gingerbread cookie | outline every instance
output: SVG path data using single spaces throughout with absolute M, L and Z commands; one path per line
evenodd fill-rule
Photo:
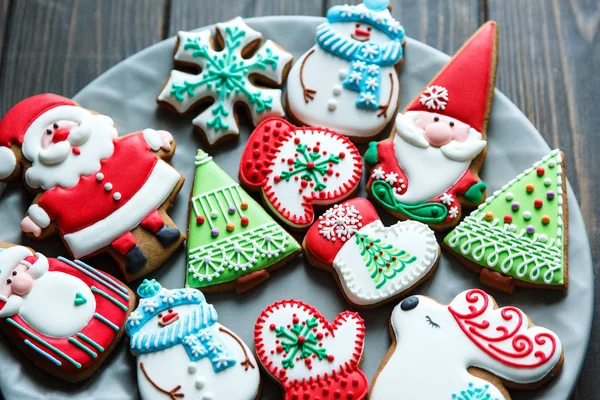
M 490 197 L 444 238 L 445 247 L 455 255 L 470 268 L 480 273 L 481 282 L 509 293 L 513 292 L 517 286 L 557 289 L 568 289 L 567 241 L 568 237 L 568 209 L 566 189 L 566 178 L 563 153 L 556 149 L 504 186 Z
M 205 293 L 233 289 L 241 293 L 255 286 L 269 277 L 269 272 L 283 265 L 301 251 L 300 245 L 251 197 L 213 161 L 211 156 L 199 149 L 195 160 L 196 170 L 190 208 L 188 238 L 188 258 L 186 287 L 201 288 Z
M 309 305 L 295 300 L 284 300 L 271 305 L 262 312 L 255 325 L 255 342 L 256 352 L 260 361 L 269 374 L 283 386 L 285 400 L 301 399 L 328 400 L 340 399 L 361 400 L 366 396 L 368 389 L 368 380 L 359 368 L 362 360 L 365 335 L 364 321 L 357 313 L 346 311 L 338 315 L 333 323 L 329 323 L 319 312 Z
M 42 238 L 58 233 L 74 258 L 84 258 L 106 251 L 117 260 L 127 281 L 135 279 L 157 268 L 175 251 L 185 238 L 177 228 L 166 212 L 183 184 L 184 178 L 166 162 L 174 155 L 175 143 L 171 133 L 149 129 L 119 137 L 112 119 L 80 107 L 72 100 L 53 94 L 42 94 L 25 99 L 12 108 L 0 122 L 0 177 L 6 181 L 23 177 L 25 184 L 36 196 L 27 216 L 21 221 L 21 229 L 31 237 Z
M 114 278 L 78 260 L 73 262 L 61 257 L 57 259 L 48 258 L 25 247 L 0 243 L 0 318 L 2 329 L 10 340 L 31 362 L 51 375 L 70 382 L 76 382 L 86 379 L 96 372 L 119 342 L 124 332 L 126 319 L 135 306 L 135 297 L 131 290 Z
M 248 111 L 255 125 L 270 117 L 283 117 L 284 113 L 281 101 L 281 90 L 273 88 L 281 85 L 285 81 L 293 56 L 276 43 L 270 40 L 261 45 L 262 35 L 248 26 L 242 18 L 238 17 L 230 21 L 216 25 L 216 39 L 220 50 L 216 50 L 211 31 L 178 32 L 174 58 L 176 66 L 199 68 L 199 74 L 191 74 L 174 69 L 157 98 L 157 103 L 182 115 L 199 106 L 203 111 L 191 121 L 195 128 L 210 145 L 215 145 L 222 141 L 239 135 L 238 119 L 235 106 L 242 103 Z
M 557 335 L 546 328 L 535 326 L 524 312 L 513 306 L 498 308 L 493 298 L 480 289 L 470 289 L 456 296 L 449 305 L 443 305 L 426 296 L 410 296 L 395 307 L 391 317 L 392 339 L 393 343 L 374 378 L 369 399 L 374 400 L 398 399 L 399 389 L 406 399 L 447 399 L 464 400 L 468 399 L 511 400 L 506 388 L 525 389 L 535 389 L 550 380 L 559 373 L 565 358 L 561 342 Z
M 456 225 L 460 219 L 462 204 L 477 206 L 485 197 L 486 186 L 477 175 L 486 154 L 486 129 L 493 98 L 497 60 L 497 24 L 492 21 L 483 25 L 466 43 L 443 69 L 403 112 L 396 116 L 395 127 L 390 138 L 378 143 L 371 142 L 364 159 L 371 172 L 367 190 L 374 199 L 388 211 L 399 219 L 411 219 L 426 223 L 436 230 L 442 230 Z
M 252 190 L 260 190 L 265 202 L 274 214 L 292 228 L 305 229 L 311 225 L 314 219 L 314 206 L 327 206 L 342 200 L 351 195 L 358 187 L 362 174 L 362 162 L 359 152 L 347 137 L 323 128 L 298 128 L 279 118 L 272 118 L 259 125 L 252 134 L 243 153 L 240 163 L 239 177 L 241 184 Z
M 414 221 L 399 222 L 389 227 L 384 226 L 371 203 L 363 198 L 354 198 L 329 208 L 312 226 L 304 239 L 303 246 L 308 261 L 313 265 L 333 273 L 346 299 L 356 307 L 370 308 L 405 295 L 411 291 L 419 284 L 433 275 L 440 255 L 440 249 L 433 232 L 427 225 Z
M 130 349 L 137 359 L 137 377 L 141 398 L 145 400 L 156 399 L 203 399 L 252 400 L 258 398 L 260 390 L 260 375 L 257 363 L 252 352 L 237 335 L 219 323 L 217 312 L 211 304 L 207 303 L 202 293 L 194 289 L 166 289 L 154 280 L 144 280 L 137 291 L 141 299 L 138 307 L 130 316 L 127 322 L 127 332 L 130 337 Z
M 290 72 L 287 87 L 287 100 L 289 113 L 302 124 L 314 126 L 326 126 L 359 142 L 363 142 L 373 138 L 385 128 L 396 113 L 399 103 L 400 86 L 397 72 L 403 61 L 404 29 L 392 16 L 388 8 L 390 0 L 367 0 L 357 5 L 336 5 L 327 10 L 327 21 L 318 26 L 316 34 L 316 44 L 295 63 Z

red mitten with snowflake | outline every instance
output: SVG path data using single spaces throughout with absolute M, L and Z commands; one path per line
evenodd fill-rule
M 265 369 L 283 385 L 286 400 L 299 399 L 331 400 L 338 399 L 359 400 L 364 398 L 368 391 L 368 381 L 359 368 L 362 358 L 365 332 L 364 321 L 357 313 L 346 311 L 338 315 L 331 324 L 315 309 L 311 306 L 296 300 L 285 300 L 272 304 L 263 311 L 255 324 L 255 342 L 256 352 Z
M 263 197 L 270 208 L 279 218 L 292 227 L 301 229 L 309 227 L 314 219 L 313 205 L 331 205 L 346 198 L 358 187 L 362 174 L 362 160 L 357 149 L 347 137 L 323 128 L 298 128 L 279 118 L 271 118 L 260 124 L 254 131 L 248 141 L 241 159 L 239 174 L 240 182 L 249 189 L 261 190 Z

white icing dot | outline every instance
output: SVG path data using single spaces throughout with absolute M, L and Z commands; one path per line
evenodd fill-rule
M 208 393 L 210 394 L 207 394 L 203 395 L 202 400 L 212 400 L 213 397 L 212 394 Z
M 121 199 L 122 196 L 120 192 L 115 192 L 113 195 L 114 200 L 118 200 L 117 201 Z
M 331 111 L 333 111 L 337 109 L 337 100 L 333 99 L 330 99 L 328 102 L 328 109 Z
M 343 69 L 339 71 L 339 77 L 342 81 L 343 80 L 347 77 L 348 71 L 344 69 Z
M 106 183 L 104 186 L 105 191 L 111 191 L 113 187 L 114 186 L 110 183 Z
M 529 211 L 525 211 L 523 214 L 523 218 L 527 220 L 531 219 L 532 215 L 533 214 Z
M 335 96 L 339 96 L 341 94 L 342 90 L 342 89 L 341 85 L 335 85 L 333 89 L 333 93 Z
M 511 224 L 508 226 L 508 230 L 511 232 L 515 232 L 517 228 L 515 224 Z
M 97 181 L 99 181 L 99 182 L 103 180 L 104 178 L 104 174 L 102 173 L 97 173 L 96 176 Z
M 556 161 L 552 159 L 548 161 L 548 165 L 551 169 L 552 168 L 556 166 Z
M 547 242 L 548 238 L 547 235 L 543 234 L 542 233 L 539 237 L 539 241 L 543 243 Z
M 217 211 L 212 211 L 211 214 L 211 218 L 215 219 L 216 217 L 217 219 L 218 215 Z
M 191 362 L 188 366 L 188 373 L 193 374 L 197 371 L 197 364 L 195 362 Z
M 200 390 L 201 389 L 203 389 L 206 385 L 206 383 L 203 377 L 197 377 L 195 381 L 195 387 Z
M 510 192 L 506 193 L 505 197 L 507 201 L 510 201 L 514 199 L 514 194 Z
M 544 183 L 544 185 L 549 186 L 550 186 L 552 182 L 550 178 L 545 178 Z

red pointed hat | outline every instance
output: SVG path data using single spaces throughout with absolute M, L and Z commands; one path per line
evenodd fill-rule
M 413 101 L 404 111 L 427 111 L 442 114 L 456 119 L 468 125 L 481 133 L 485 125 L 486 117 L 491 106 L 496 73 L 497 47 L 497 25 L 495 21 L 489 21 L 482 26 L 463 46 L 451 60 Z

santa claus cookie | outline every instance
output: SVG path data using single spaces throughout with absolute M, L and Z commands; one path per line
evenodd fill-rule
M 555 289 L 568 289 L 567 241 L 568 235 L 568 212 L 564 163 L 564 155 L 558 149 L 553 151 L 496 192 L 466 218 L 444 238 L 445 247 L 458 257 L 468 267 L 480 273 L 480 282 L 509 293 L 514 292 L 516 286 Z
M 358 400 L 364 399 L 368 390 L 368 380 L 359 368 L 362 361 L 365 336 L 364 321 L 357 313 L 346 311 L 338 315 L 333 323 L 328 322 L 319 312 L 309 305 L 295 300 L 284 300 L 271 305 L 262 312 L 255 325 L 255 342 L 256 352 L 260 361 L 269 374 L 284 387 L 284 400 L 305 399 L 335 400 L 339 399 Z
M 318 26 L 316 34 L 316 44 L 295 63 L 290 72 L 287 85 L 288 110 L 293 117 L 304 124 L 314 126 L 326 126 L 359 142 L 366 141 L 375 136 L 385 128 L 396 113 L 399 102 L 400 87 L 397 72 L 403 61 L 404 28 L 392 16 L 389 10 L 389 0 L 367 0 L 357 5 L 335 5 L 327 11 L 327 21 Z
M 396 217 L 402 219 L 412 219 L 429 224 L 433 229 L 442 230 L 457 224 L 460 218 L 462 203 L 473 206 L 483 202 L 486 186 L 477 175 L 486 154 L 486 129 L 493 98 L 497 59 L 497 34 L 496 23 L 492 21 L 485 24 L 473 35 L 456 55 L 404 111 L 396 116 L 395 127 L 390 138 L 379 143 L 371 142 L 364 159 L 371 172 L 367 190 L 375 200 Z
M 144 280 L 137 291 L 141 299 L 137 309 L 131 314 L 127 322 L 127 332 L 130 337 L 130 349 L 137 359 L 137 377 L 141 398 L 145 400 L 186 399 L 219 400 L 252 400 L 257 398 L 260 390 L 260 375 L 257 363 L 251 351 L 237 335 L 219 323 L 217 312 L 211 304 L 207 303 L 202 293 L 194 289 L 166 289 L 154 280 Z
M 524 312 L 513 306 L 498 308 L 493 298 L 480 289 L 471 289 L 457 295 L 449 305 L 443 305 L 426 296 L 410 296 L 394 308 L 391 319 L 392 344 L 373 381 L 369 399 L 374 400 L 396 400 L 400 389 L 406 399 L 444 399 L 465 400 L 469 399 L 510 400 L 510 396 L 506 388 L 523 389 L 535 389 L 547 382 L 559 373 L 564 359 L 563 347 L 557 335 L 546 328 L 535 326 Z
M 53 94 L 42 94 L 23 100 L 11 109 L 0 122 L 0 179 L 11 180 L 23 176 L 25 184 L 36 196 L 27 216 L 21 221 L 21 229 L 30 236 L 41 239 L 56 233 L 61 236 L 70 253 L 76 258 L 84 258 L 106 251 L 117 260 L 128 282 L 158 268 L 178 247 L 185 238 L 166 213 L 185 178 L 163 160 L 170 160 L 176 148 L 171 133 L 149 129 L 119 137 L 112 119 L 80 107 L 72 100 Z
M 346 299 L 356 307 L 366 308 L 373 307 L 402 296 L 410 292 L 419 284 L 433 275 L 440 255 L 440 249 L 433 232 L 427 225 L 414 221 L 399 222 L 389 228 L 383 225 L 376 211 L 369 201 L 363 198 L 354 198 L 331 207 L 314 223 L 307 233 L 303 245 L 307 259 L 313 265 L 333 273 Z
M 9 339 L 34 364 L 48 373 L 66 381 L 75 382 L 88 378 L 98 369 L 114 349 L 123 334 L 126 320 L 135 305 L 135 298 L 131 290 L 114 278 L 78 260 L 73 262 L 63 258 L 48 258 L 25 247 L 0 243 L 0 324 Z
M 259 284 L 269 277 L 269 272 L 283 265 L 301 251 L 300 245 L 250 196 L 213 161 L 211 156 L 199 149 L 195 160 L 196 170 L 190 208 L 188 238 L 188 253 L 186 287 L 201 288 L 206 292 L 232 290 L 241 293 Z
M 281 100 L 281 90 L 273 88 L 279 86 L 285 81 L 293 56 L 270 39 L 260 46 L 262 35 L 248 26 L 242 18 L 238 17 L 230 21 L 216 25 L 216 38 L 219 50 L 215 48 L 211 30 L 188 32 L 179 31 L 176 44 L 174 59 L 176 66 L 198 68 L 200 73 L 194 74 L 173 70 L 157 99 L 157 103 L 182 115 L 197 108 L 204 110 L 191 122 L 209 145 L 215 145 L 224 140 L 236 137 L 239 133 L 238 120 L 236 106 L 243 104 L 248 111 L 255 126 L 268 117 L 284 116 Z
M 344 136 L 324 128 L 296 127 L 279 118 L 273 118 L 264 122 L 255 129 L 247 143 L 240 162 L 239 179 L 242 184 L 251 190 L 260 190 L 264 200 L 273 213 L 288 225 L 297 229 L 309 228 L 314 219 L 314 206 L 327 206 L 342 200 L 351 195 L 358 187 L 362 174 L 362 160 L 356 147 Z

